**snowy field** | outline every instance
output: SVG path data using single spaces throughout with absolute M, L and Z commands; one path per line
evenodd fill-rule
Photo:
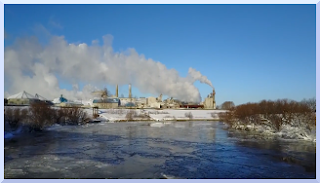
M 186 117 L 185 113 L 191 113 L 193 117 L 192 116 L 192 120 L 219 120 L 219 118 L 218 113 L 225 112 L 224 110 L 194 110 L 180 109 L 182 110 L 176 109 L 158 110 L 154 109 L 99 109 L 99 113 L 98 113 L 100 117 L 101 118 L 107 121 L 122 121 L 127 120 L 126 115 L 131 111 L 135 111 L 138 117 L 134 117 L 134 121 L 141 120 L 162 121 L 184 120 L 188 120 L 191 118 Z M 87 113 L 91 115 L 92 113 L 92 109 L 86 109 Z M 138 116 L 146 116 L 146 115 L 150 116 L 150 118 L 146 118 L 140 117 Z
M 206 120 L 208 121 L 219 120 L 218 114 L 227 111 L 223 110 L 208 110 L 186 109 L 165 109 L 161 110 L 153 109 L 99 109 L 98 112 L 99 116 L 97 120 L 114 122 L 121 121 L 125 121 L 127 120 L 126 116 L 130 111 L 134 111 L 137 116 L 133 118 L 133 121 L 139 121 L 143 120 L 154 121 L 160 121 L 191 120 L 189 119 L 196 120 Z M 84 108 L 84 109 L 91 118 L 93 112 L 92 108 Z M 18 108 L 22 109 L 24 108 L 28 108 L 28 106 L 15 107 L 11 106 L 5 106 L 5 109 L 10 108 Z M 190 113 L 192 116 L 192 118 L 186 117 L 185 113 Z M 138 116 L 148 116 L 151 118 L 141 117 Z M 54 107 L 57 108 L 59 107 Z

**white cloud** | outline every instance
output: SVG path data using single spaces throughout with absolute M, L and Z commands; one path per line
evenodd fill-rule
M 11 81 L 8 85 L 7 93 L 13 94 L 24 90 L 34 94 L 37 93 L 50 99 L 63 95 L 69 98 L 86 98 L 90 97 L 90 92 L 93 91 L 98 84 L 125 85 L 129 83 L 138 88 L 141 92 L 150 93 L 155 95 L 162 94 L 183 100 L 188 101 L 200 102 L 201 98 L 198 89 L 193 85 L 194 81 L 199 80 L 212 86 L 211 82 L 194 69 L 190 68 L 188 77 L 184 78 L 179 76 L 177 71 L 173 69 L 167 69 L 166 66 L 151 59 L 146 59 L 143 55 L 139 55 L 134 49 L 129 49 L 124 52 L 114 53 L 112 47 L 112 42 L 113 38 L 110 34 L 103 37 L 103 46 L 93 45 L 91 46 L 84 43 L 80 44 L 70 44 L 62 37 L 52 36 L 50 43 L 44 47 L 33 37 L 24 39 L 20 39 L 11 47 L 6 47 L 4 63 L 5 71 L 5 77 Z M 59 88 L 59 83 L 57 76 L 71 83 L 83 82 L 89 85 L 84 87 L 83 91 L 79 91 L 78 85 L 73 85 L 73 89 L 69 91 Z

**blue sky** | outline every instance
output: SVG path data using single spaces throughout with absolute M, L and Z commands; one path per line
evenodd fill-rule
M 5 5 L 5 30 L 6 34 L 5 47 L 11 45 L 17 37 L 36 35 L 43 44 L 47 44 L 47 33 L 41 30 L 42 25 L 51 35 L 63 35 L 68 42 L 75 43 L 83 42 L 90 44 L 92 40 L 98 39 L 102 42 L 101 37 L 109 33 L 114 36 L 113 47 L 115 51 L 123 51 L 129 48 L 133 48 L 140 54 L 166 65 L 169 69 L 174 67 L 183 78 L 187 74 L 189 67 L 195 68 L 208 78 L 215 87 L 217 104 L 219 105 L 225 101 L 233 101 L 237 104 L 249 102 L 257 102 L 263 99 L 273 99 L 286 98 L 300 100 L 316 96 L 315 24 L 315 5 Z M 210 86 L 196 82 L 203 99 L 212 91 Z M 133 88 L 134 96 L 149 96 L 139 92 L 137 88 Z M 60 87 L 70 89 L 71 85 L 60 80 Z M 127 86 L 120 87 L 120 92 L 127 96 Z M 108 86 L 110 90 L 114 92 L 114 86 Z

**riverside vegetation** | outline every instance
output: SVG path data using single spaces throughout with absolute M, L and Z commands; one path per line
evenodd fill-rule
M 255 131 L 261 131 L 259 132 L 268 131 L 274 133 L 284 132 L 286 130 L 292 130 L 299 134 L 300 136 L 305 137 L 309 136 L 315 128 L 316 124 L 315 122 L 316 116 L 315 112 L 316 104 L 315 99 L 311 99 L 300 102 L 295 101 L 286 99 L 278 99 L 280 100 L 273 101 L 269 100 L 269 101 L 264 100 L 258 103 L 248 103 L 240 105 L 230 108 L 228 112 L 218 114 L 220 118 L 226 123 L 227 123 L 230 128 L 238 130 Z

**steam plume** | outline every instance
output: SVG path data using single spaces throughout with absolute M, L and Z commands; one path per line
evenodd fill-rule
M 89 45 L 85 44 L 69 44 L 63 37 L 53 36 L 48 45 L 42 46 L 35 37 L 19 39 L 15 42 L 13 46 L 5 48 L 4 61 L 6 89 L 5 90 L 7 94 L 13 94 L 24 90 L 33 93 L 38 93 L 49 99 L 57 97 L 61 94 L 71 99 L 78 98 L 90 98 L 90 93 L 96 89 L 94 86 L 101 84 L 120 85 L 126 85 L 130 83 L 144 93 L 150 93 L 156 95 L 161 93 L 185 101 L 200 102 L 201 98 L 198 89 L 193 85 L 194 81 L 198 80 L 213 87 L 210 81 L 199 72 L 190 67 L 189 72 L 189 76 L 186 78 L 179 76 L 177 71 L 173 69 L 167 69 L 166 66 L 151 59 L 146 59 L 143 55 L 139 55 L 134 49 L 129 49 L 125 52 L 115 53 L 111 47 L 113 38 L 111 35 L 103 36 L 104 45 L 100 47 L 96 44 Z M 61 89 L 57 77 L 73 84 L 73 89 L 69 90 Z M 87 84 L 80 92 L 77 83 L 81 81 Z
M 196 81 L 200 81 L 202 83 L 206 84 L 210 86 L 214 89 L 214 88 L 211 82 L 207 77 L 202 75 L 200 72 L 195 70 L 196 69 L 190 68 L 189 69 L 188 73 L 191 79 L 192 83 L 194 83 Z

